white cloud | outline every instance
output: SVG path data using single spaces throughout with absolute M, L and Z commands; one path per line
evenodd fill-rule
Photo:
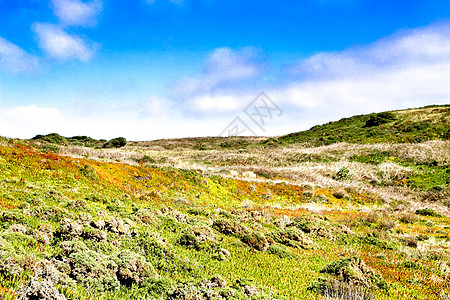
M 237 82 L 257 77 L 261 74 L 265 64 L 261 56 L 260 51 L 254 48 L 248 47 L 238 50 L 233 50 L 227 47 L 215 49 L 209 56 L 205 64 L 202 74 L 199 78 L 186 78 L 176 84 L 173 89 L 176 95 L 195 97 L 208 95 L 218 90 L 225 90 L 230 88 Z
M 227 95 L 220 94 L 216 95 L 203 95 L 192 98 L 189 102 L 190 109 L 199 112 L 223 112 L 234 111 L 238 109 L 242 106 L 241 104 L 242 100 L 242 96 L 238 97 L 234 95 Z
M 138 110 L 140 110 L 139 118 L 143 119 L 151 117 L 152 118 L 166 119 L 174 117 L 180 113 L 179 109 L 177 109 L 171 100 L 156 96 L 150 95 L 147 100 L 140 104 Z
M 241 93 L 240 87 L 246 82 L 259 77 L 265 68 L 266 64 L 259 50 L 251 47 L 246 47 L 239 50 L 233 50 L 227 47 L 222 47 L 212 51 L 205 62 L 201 76 L 194 78 L 186 78 L 176 83 L 172 88 L 174 98 L 182 100 L 185 110 L 197 113 L 220 112 L 227 112 L 235 110 L 245 106 L 255 95 L 244 97 Z M 251 93 L 252 87 L 249 86 L 246 91 L 247 95 Z
M 286 87 L 280 86 L 272 90 L 272 95 L 277 101 L 298 107 L 316 107 L 323 110 L 329 109 L 335 112 L 346 111 L 350 108 L 356 113 L 362 113 L 393 108 L 403 108 L 434 103 L 450 103 L 450 84 L 448 84 L 450 76 L 450 24 L 441 24 L 399 33 L 366 46 L 351 49 L 337 53 L 320 53 L 293 66 L 288 71 L 290 76 L 297 75 L 298 79 Z
M 386 38 L 381 39 L 371 44 L 348 49 L 340 52 L 321 52 L 298 63 L 293 64 L 285 69 L 288 76 L 299 79 L 324 78 L 359 78 L 362 76 L 371 76 L 378 73 L 397 70 L 401 68 L 407 68 L 412 65 L 439 63 L 443 60 L 450 60 L 450 23 L 437 24 L 428 27 L 411 30 L 406 30 Z
M 70 35 L 59 27 L 55 25 L 43 23 L 37 23 L 33 25 L 33 29 L 36 33 L 40 47 L 50 56 L 59 60 L 63 61 L 71 59 L 76 59 L 85 63 L 91 60 L 95 52 L 96 46 L 75 35 Z
M 237 51 L 233 51 L 232 49 L 225 47 L 214 50 L 210 56 L 205 69 L 205 77 L 212 81 L 213 84 L 225 81 L 231 81 L 245 79 L 254 77 L 260 74 L 261 70 L 261 66 L 258 60 L 259 58 L 259 54 L 257 50 L 253 48 L 247 47 Z
M 30 54 L 26 52 L 22 49 L 16 45 L 1 37 L 0 38 L 0 69 L 4 69 L 13 73 L 30 73 L 40 66 L 37 58 Z
M 28 106 L 20 106 L 9 108 L 0 108 L 0 127 L 2 131 L 0 134 L 4 136 L 15 137 L 30 138 L 37 134 L 35 131 L 50 133 L 58 130 L 59 126 L 65 123 L 66 121 L 60 111 L 54 108 L 46 108 L 38 107 L 34 105 Z
M 100 0 L 95 0 L 87 3 L 77 0 L 52 0 L 54 11 L 55 14 L 62 23 L 67 25 L 86 26 L 91 26 L 96 25 L 97 21 L 97 17 L 102 9 L 102 4 Z

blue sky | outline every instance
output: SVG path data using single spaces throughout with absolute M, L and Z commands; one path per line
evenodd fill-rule
M 0 0 L 0 135 L 14 137 L 29 138 L 37 134 L 56 132 L 67 136 L 88 135 L 97 138 L 109 138 L 120 136 L 135 140 L 195 136 L 216 136 L 236 117 L 240 118 L 259 135 L 279 135 L 306 129 L 314 125 L 356 114 L 434 104 L 450 103 L 450 1 L 428 0 L 393 1 L 373 0 L 281 0 L 277 1 L 154 0 L 110 1 L 49 0 Z M 263 128 L 256 126 L 243 111 L 263 91 L 283 111 L 282 115 L 267 119 Z

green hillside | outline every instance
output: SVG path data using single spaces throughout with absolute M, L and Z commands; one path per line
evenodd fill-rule
M 264 144 L 297 143 L 302 143 L 307 142 L 316 145 L 327 145 L 339 142 L 362 143 L 377 143 L 381 142 L 400 143 L 414 143 L 437 139 L 450 139 L 450 105 L 434 105 L 421 108 L 378 113 L 355 116 L 348 118 L 344 118 L 338 121 L 315 126 L 306 131 L 288 134 L 275 139 L 266 140 Z

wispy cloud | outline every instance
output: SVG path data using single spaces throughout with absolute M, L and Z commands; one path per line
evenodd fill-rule
M 172 88 L 173 93 L 175 98 L 182 98 L 187 109 L 199 112 L 204 111 L 228 111 L 233 110 L 239 107 L 241 102 L 233 96 L 234 91 L 244 83 L 263 74 L 266 64 L 261 51 L 255 48 L 248 47 L 236 50 L 226 47 L 214 49 L 204 64 L 201 76 L 194 78 L 186 78 L 176 83 Z
M 59 27 L 55 25 L 44 23 L 37 23 L 33 25 L 33 29 L 37 35 L 39 46 L 50 56 L 58 60 L 63 61 L 71 59 L 76 59 L 85 63 L 91 60 L 96 50 L 96 45 L 83 39 L 78 36 L 69 34 Z
M 39 63 L 38 58 L 28 53 L 16 45 L 5 39 L 0 36 L 0 68 L 13 73 L 30 73 L 34 71 L 39 67 Z
M 406 68 L 412 65 L 429 65 L 435 63 L 439 63 L 450 59 L 450 24 L 443 24 L 412 30 L 405 30 L 387 38 L 382 39 L 371 44 L 348 49 L 340 52 L 322 52 L 304 60 L 286 67 L 284 72 L 293 79 L 337 78 L 359 78 L 362 76 L 370 76 L 381 72 L 398 70 L 402 68 Z
M 184 2 L 184 0 L 170 0 L 168 1 L 178 6 L 182 6 Z M 151 5 L 152 5 L 157 1 L 155 0 L 143 0 L 147 3 Z
M 54 11 L 55 14 L 62 23 L 66 25 L 83 26 L 91 26 L 96 25 L 97 21 L 97 17 L 102 9 L 102 4 L 100 0 L 95 0 L 87 3 L 77 0 L 52 0 Z

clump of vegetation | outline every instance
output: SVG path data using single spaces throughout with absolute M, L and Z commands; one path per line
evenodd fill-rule
M 378 113 L 369 117 L 364 126 L 365 127 L 369 127 L 378 126 L 384 124 L 389 123 L 396 120 L 397 119 L 394 113 L 390 112 L 381 112 L 383 113 Z
M 283 229 L 278 231 L 271 233 L 270 237 L 274 239 L 278 243 L 291 247 L 302 249 L 309 249 L 314 248 L 314 242 L 302 231 L 294 227 Z
M 267 251 L 267 250 L 269 246 L 269 242 L 263 233 L 257 232 L 252 232 L 242 236 L 241 240 L 246 244 L 251 247 L 257 250 L 262 251 Z
M 329 274 L 338 277 L 341 282 L 351 283 L 356 285 L 360 285 L 366 287 L 375 287 L 385 289 L 389 288 L 386 283 L 379 274 L 367 266 L 359 257 L 355 256 L 351 256 L 349 257 L 340 259 L 329 264 L 323 268 L 320 272 Z
M 405 213 L 400 216 L 399 221 L 406 224 L 411 224 L 415 223 L 418 219 L 414 214 L 410 213 Z
M 332 278 L 328 278 L 320 277 L 318 280 L 308 287 L 308 290 L 312 291 L 321 295 L 328 299 L 356 300 L 371 300 L 375 298 L 368 288 L 353 284 L 349 284 L 345 282 L 342 282 Z
M 277 256 L 281 258 L 288 259 L 294 259 L 295 257 L 287 247 L 279 245 L 272 245 L 268 247 L 268 252 Z
M 75 146 L 94 147 L 98 147 L 102 144 L 100 140 L 97 140 L 87 136 L 81 136 L 65 137 L 60 135 L 56 133 L 51 133 L 46 135 L 37 135 L 31 139 L 43 142 L 42 141 L 52 144 L 57 145 L 71 145 Z M 54 146 L 48 145 L 43 145 L 44 149 L 55 152 L 58 148 Z
M 437 217 L 441 217 L 442 216 L 433 210 L 434 209 L 429 208 L 425 208 L 423 209 L 419 209 L 414 212 L 418 215 L 425 216 Z
M 343 168 L 340 168 L 334 177 L 337 180 L 347 180 L 351 178 L 351 174 L 350 170 L 346 167 L 341 167 Z
M 127 144 L 127 140 L 123 137 L 118 137 L 110 140 L 103 144 L 102 148 L 118 148 L 123 147 Z
M 85 176 L 93 180 L 98 180 L 99 178 L 99 177 L 95 169 L 95 168 L 90 165 L 87 164 L 83 166 L 85 167 L 80 168 L 80 172 Z
M 49 133 L 51 134 L 43 135 L 37 135 L 31 139 L 34 140 L 41 140 L 49 143 L 62 145 L 66 145 L 68 144 L 68 140 L 64 137 L 56 133 Z

